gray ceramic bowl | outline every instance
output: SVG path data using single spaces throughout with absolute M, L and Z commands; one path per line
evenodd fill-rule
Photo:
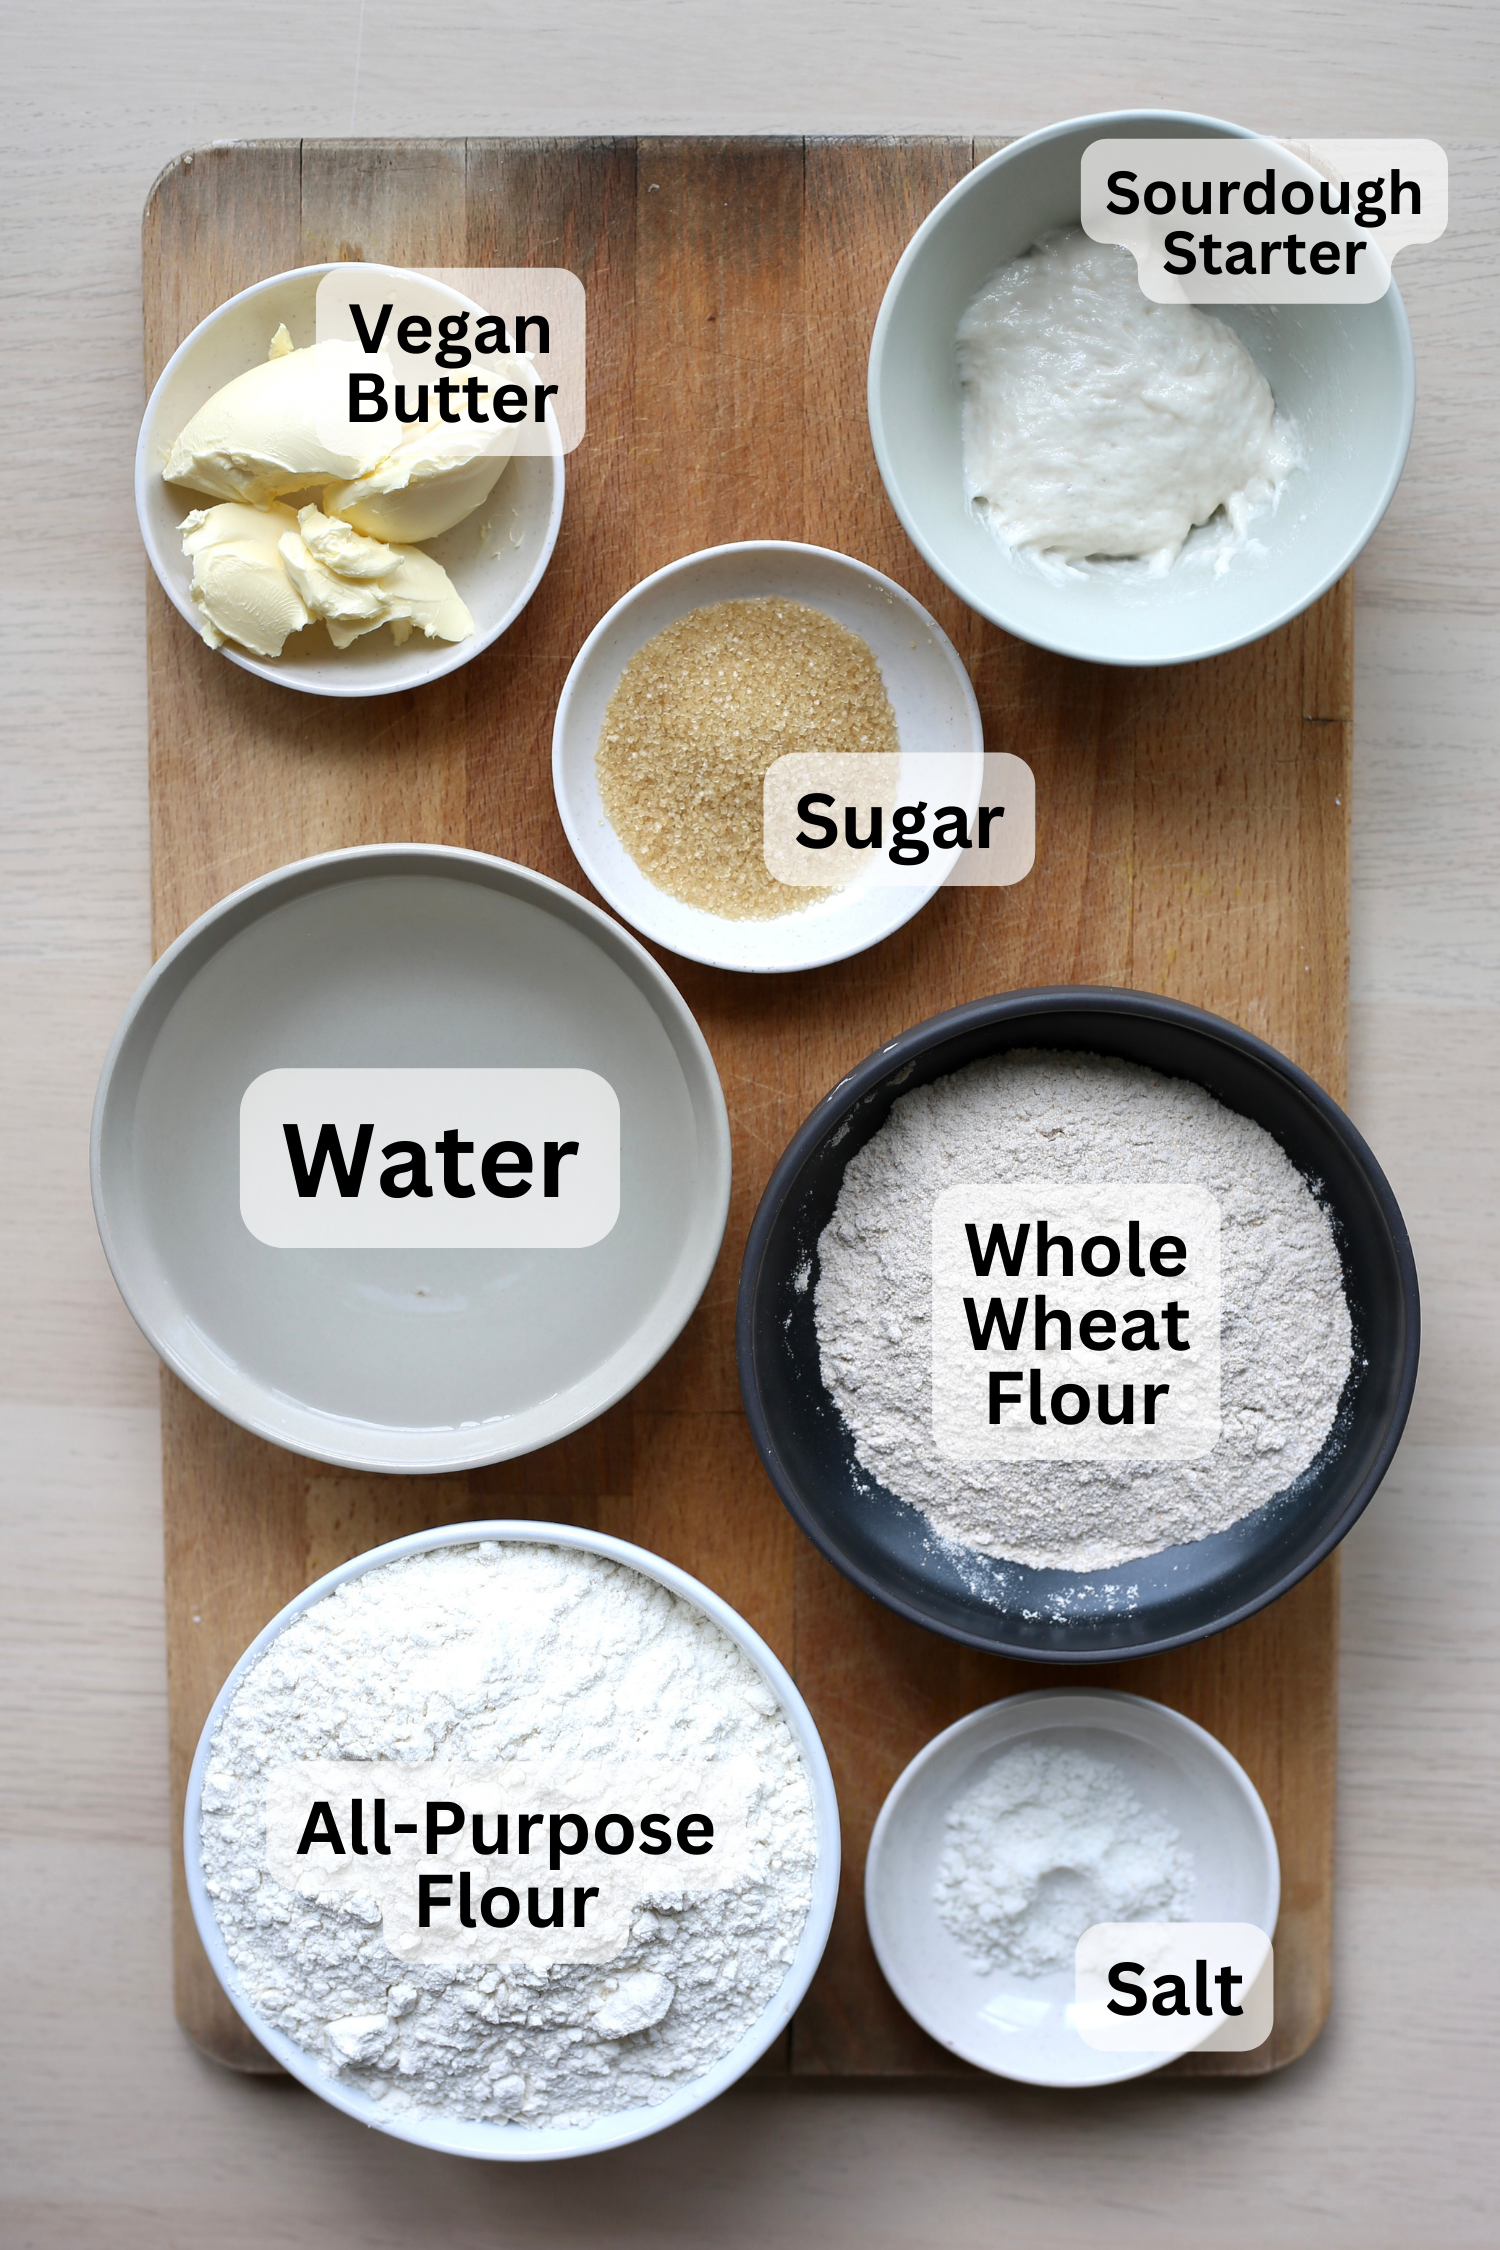
M 1396 287 L 1375 305 L 1214 307 L 1249 348 L 1299 432 L 1306 465 L 1289 479 L 1276 511 L 1253 524 L 1256 544 L 1236 555 L 1221 577 L 1180 560 L 1161 578 L 1127 567 L 1053 581 L 1029 557 L 1008 552 L 973 510 L 963 488 L 956 339 L 959 317 L 988 278 L 1050 228 L 1079 223 L 1079 161 L 1088 143 L 1102 137 L 1243 136 L 1248 129 L 1185 113 L 1129 111 L 1067 121 L 1017 141 L 973 170 L 929 215 L 895 268 L 876 324 L 869 365 L 869 412 L 874 447 L 888 494 L 909 536 L 934 570 L 973 608 L 1012 634 L 1065 655 L 1120 665 L 1158 665 L 1204 658 L 1261 637 L 1306 609 L 1349 568 L 1381 520 L 1399 481 L 1411 433 L 1415 390 L 1410 332 Z
M 104 1065 L 93 1123 L 94 1202 L 106 1255 L 131 1313 L 167 1364 L 205 1400 L 248 1429 L 299 1452 L 351 1468 L 452 1471 L 526 1454 L 595 1418 L 645 1376 L 683 1328 L 711 1275 L 726 1221 L 730 1181 L 728 1117 L 710 1051 L 676 988 L 633 937 L 578 895 L 529 870 L 474 853 L 419 844 L 338 852 L 278 870 L 214 906 L 163 954 L 132 1001 Z M 255 1238 L 240 1217 L 239 1112 L 247 1086 L 280 1067 L 570 1067 L 594 1070 L 615 1088 L 621 1128 L 620 1218 L 603 1239 L 576 1249 L 283 1249 Z

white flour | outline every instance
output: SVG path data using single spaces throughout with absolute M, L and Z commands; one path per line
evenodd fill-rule
M 922 1509 L 941 1536 L 992 1555 L 1038 1567 L 1097 1571 L 1220 1531 L 1274 1498 L 1315 1460 L 1332 1428 L 1351 1361 L 1351 1324 L 1329 1215 L 1273 1137 L 1196 1086 L 1118 1060 L 1073 1053 L 1018 1052 L 983 1061 L 898 1099 L 882 1129 L 850 1160 L 834 1213 L 819 1242 L 815 1310 L 823 1379 L 853 1435 L 859 1463 L 890 1492 Z M 937 1453 L 931 1424 L 931 1220 L 934 1198 L 950 1185 L 1034 1180 L 1196 1183 L 1221 1204 L 1221 1438 L 1201 1460 L 1166 1463 L 953 1461 Z
M 580 1550 L 491 1542 L 430 1550 L 356 1577 L 291 1623 L 245 1679 L 218 1729 L 203 1796 L 203 1869 L 226 1944 L 252 2004 L 325 2067 L 395 2112 L 543 2125 L 578 2124 L 632 2106 L 657 2103 L 703 2075 L 754 2023 L 784 1981 L 809 1910 L 817 1847 L 809 1782 L 790 1728 L 758 1671 L 708 1617 L 637 1572 Z M 398 1960 L 386 1946 L 374 1900 L 309 1898 L 274 1881 L 266 1869 L 266 1780 L 272 1768 L 310 1759 L 449 1764 L 620 1759 L 668 1758 L 696 1771 L 748 1756 L 760 1785 L 749 1814 L 750 1868 L 732 1887 L 689 1896 L 664 1885 L 637 1909 L 625 1949 L 605 1966 L 438 1965 Z
M 1169 1821 L 1145 1809 L 1118 1771 L 1081 1751 L 1044 1744 L 1021 1744 L 999 1757 L 950 1809 L 934 1893 L 941 1921 L 981 1972 L 1007 1965 L 1030 1977 L 1073 1966 L 1077 1941 L 1095 1923 L 1185 1920 L 1195 1870 L 1192 1856 Z

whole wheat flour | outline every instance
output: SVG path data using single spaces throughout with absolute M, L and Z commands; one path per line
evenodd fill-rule
M 981 1972 L 1007 1965 L 1030 1977 L 1073 1966 L 1078 1939 L 1095 1923 L 1186 1920 L 1194 1873 L 1193 1856 L 1168 1820 L 1145 1809 L 1118 1770 L 1075 1748 L 1023 1743 L 997 1758 L 949 1810 L 934 1894 L 941 1921 Z
M 425 1551 L 353 1578 L 292 1622 L 246 1676 L 216 1732 L 203 1795 L 202 1867 L 227 1948 L 252 2005 L 329 2071 L 397 2113 L 548 2125 L 579 2124 L 628 2107 L 658 2103 L 703 2075 L 755 2022 L 784 1981 L 809 1910 L 817 1851 L 810 1783 L 791 1730 L 760 1673 L 708 1617 L 638 1572 L 582 1550 L 490 1541 Z M 640 1756 L 706 1772 L 728 1760 L 752 1761 L 757 1781 L 748 1814 L 748 1854 L 731 1886 L 689 1893 L 672 1887 L 671 1861 L 634 1911 L 624 1949 L 605 1965 L 438 1964 L 394 1957 L 371 1897 L 318 1898 L 276 1882 L 267 1868 L 266 1798 L 271 1771 L 305 1760 L 396 1761 L 412 1766 L 618 1762 Z
M 1316 1459 L 1332 1429 L 1351 1362 L 1351 1323 L 1329 1214 L 1272 1136 L 1198 1087 L 1120 1060 L 1083 1054 L 1021 1051 L 984 1060 L 897 1099 L 885 1124 L 849 1162 L 835 1210 L 819 1241 L 815 1312 L 823 1379 L 853 1436 L 859 1464 L 888 1491 L 923 1510 L 939 1536 L 993 1556 L 1041 1568 L 1100 1571 L 1224 1529 L 1281 1493 Z M 1131 1181 L 1201 1184 L 1219 1201 L 1221 1233 L 1221 1432 L 1211 1451 L 1192 1461 L 966 1461 L 943 1458 L 934 1442 L 931 1411 L 931 1222 L 934 1199 L 951 1185 L 1045 1180 L 1060 1182 Z

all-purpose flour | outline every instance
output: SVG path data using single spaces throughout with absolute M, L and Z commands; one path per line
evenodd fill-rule
M 1074 1053 L 1019 1052 L 983 1061 L 897 1099 L 885 1124 L 850 1161 L 833 1215 L 819 1242 L 815 1310 L 823 1379 L 853 1435 L 858 1462 L 888 1491 L 922 1509 L 941 1536 L 989 1554 L 1038 1567 L 1097 1571 L 1220 1531 L 1283 1492 L 1316 1458 L 1332 1428 L 1351 1363 L 1351 1324 L 1329 1215 L 1273 1137 L 1196 1086 L 1122 1061 Z M 953 1460 L 940 1453 L 932 1429 L 932 1209 L 939 1193 L 960 1184 L 1037 1181 L 1189 1183 L 1204 1186 L 1219 1201 L 1221 1265 L 1221 1436 L 1202 1459 L 1181 1461 Z
M 1117 1770 L 1082 1751 L 1046 1743 L 1021 1744 L 999 1757 L 951 1807 L 934 1892 L 940 1919 L 981 1972 L 1007 1964 L 1030 1977 L 1073 1966 L 1077 1939 L 1093 1924 L 1186 1919 L 1194 1872 L 1193 1858 L 1168 1820 L 1146 1809 Z
M 576 1549 L 495 1542 L 433 1549 L 355 1577 L 292 1622 L 242 1682 L 215 1736 L 200 1820 L 204 1874 L 226 1944 L 251 2003 L 331 2072 L 398 2112 L 543 2125 L 578 2124 L 621 2109 L 659 2102 L 703 2075 L 755 2022 L 784 1981 L 809 1910 L 817 1849 L 810 1784 L 791 1730 L 759 1672 L 707 1616 L 634 1570 Z M 691 1892 L 673 1885 L 671 1858 L 645 1863 L 659 1884 L 637 1903 L 622 1951 L 604 1965 L 402 1961 L 388 1947 L 376 1899 L 309 1875 L 304 1888 L 277 1883 L 267 1868 L 266 1799 L 272 1772 L 303 1761 L 332 1759 L 452 1771 L 457 1765 L 573 1768 L 670 1761 L 692 1774 L 753 1767 L 746 1852 L 729 1887 Z

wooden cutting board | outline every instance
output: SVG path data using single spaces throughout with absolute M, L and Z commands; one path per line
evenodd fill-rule
M 229 1669 L 264 1621 L 316 1575 L 378 1542 L 437 1523 L 494 1515 L 579 1522 L 637 1542 L 696 1573 L 742 1612 L 793 1669 L 828 1745 L 844 1820 L 844 1888 L 827 1958 L 789 2038 L 762 2066 L 811 2075 L 962 2071 L 907 2018 L 882 1981 L 863 1930 L 862 1861 L 876 1810 L 902 1767 L 933 1734 L 983 1701 L 1078 1674 L 987 1658 L 902 1622 L 844 1582 L 797 1533 L 758 1465 L 741 1411 L 733 1358 L 734 1293 L 748 1223 L 776 1157 L 817 1098 L 874 1046 L 934 1011 L 1002 989 L 1076 980 L 1165 992 L 1225 1014 L 1288 1052 L 1340 1099 L 1345 1095 L 1352 601 L 1347 579 L 1303 618 L 1248 650 L 1181 670 L 1130 672 L 1071 663 L 1016 642 L 972 614 L 930 574 L 904 537 L 879 484 L 864 412 L 868 339 L 888 275 L 917 223 L 992 145 L 967 140 L 259 142 L 199 150 L 167 168 L 143 223 L 147 387 L 182 337 L 227 295 L 274 271 L 340 257 L 417 265 L 564 265 L 589 293 L 589 435 L 570 460 L 563 534 L 541 589 L 515 628 L 474 663 L 430 688 L 374 703 L 332 703 L 267 685 L 211 655 L 148 582 L 154 937 L 158 951 L 219 897 L 276 865 L 331 848 L 385 840 L 430 840 L 505 855 L 587 893 L 553 808 L 551 716 L 571 658 L 598 617 L 641 576 L 697 548 L 752 536 L 802 540 L 852 552 L 893 575 L 933 611 L 971 667 L 990 745 L 1026 756 L 1037 778 L 1038 864 L 1018 888 L 947 892 L 881 948 L 796 977 L 737 977 L 663 956 L 703 1028 L 720 1069 L 734 1133 L 734 1196 L 724 1250 L 697 1315 L 638 1391 L 588 1430 L 531 1457 L 463 1477 L 345 1475 L 252 1439 L 164 1377 L 165 1538 L 173 1779 L 178 1807 L 203 1718 Z M 1210 1728 L 1244 1764 L 1265 1798 L 1283 1856 L 1275 2035 L 1260 2052 L 1183 2061 L 1178 2073 L 1259 2074 L 1301 2055 L 1323 2026 L 1330 1994 L 1338 1559 L 1250 1623 L 1180 1653 L 1080 1675 L 1164 1700 Z M 177 2013 L 204 2050 L 243 2069 L 273 2068 L 224 2000 L 199 1948 L 177 1869 Z

